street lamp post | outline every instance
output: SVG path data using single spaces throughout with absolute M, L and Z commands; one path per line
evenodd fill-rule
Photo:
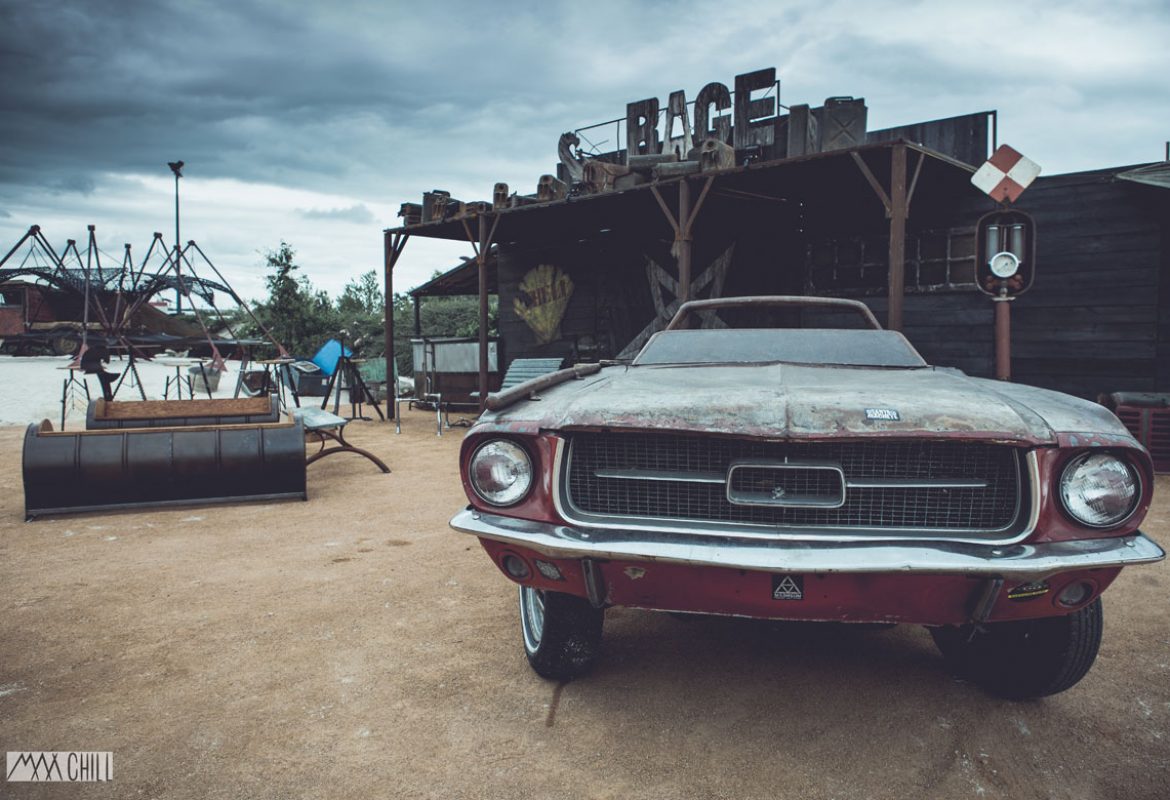
M 168 166 L 174 174 L 175 180 L 175 227 L 174 262 L 175 273 L 177 281 L 176 292 L 176 314 L 182 313 L 182 285 L 180 255 L 181 257 L 179 180 L 182 176 L 181 170 L 185 163 L 181 161 L 168 162 Z

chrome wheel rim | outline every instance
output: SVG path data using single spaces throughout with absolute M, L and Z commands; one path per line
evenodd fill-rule
M 545 614 L 543 593 L 530 587 L 522 586 L 519 589 L 519 597 L 520 611 L 525 648 L 528 652 L 533 653 L 539 648 L 543 632 Z

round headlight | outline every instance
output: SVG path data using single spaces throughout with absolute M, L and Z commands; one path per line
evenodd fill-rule
M 485 501 L 496 506 L 508 506 L 517 503 L 527 495 L 532 484 L 532 463 L 524 448 L 508 440 L 494 440 L 481 445 L 471 457 L 469 469 L 470 482 L 477 494 Z
M 1105 528 L 1118 525 L 1130 516 L 1137 506 L 1140 494 L 1140 482 L 1135 470 L 1122 459 L 1106 453 L 1089 453 L 1076 458 L 1065 467 L 1060 480 L 1060 494 L 1065 509 L 1074 519 L 1088 526 Z

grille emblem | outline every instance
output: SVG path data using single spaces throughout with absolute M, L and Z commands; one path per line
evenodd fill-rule
M 731 504 L 745 506 L 774 506 L 796 508 L 840 508 L 845 502 L 846 481 L 840 464 L 830 462 L 806 461 L 802 462 L 758 460 L 747 459 L 732 463 L 727 474 L 727 499 Z

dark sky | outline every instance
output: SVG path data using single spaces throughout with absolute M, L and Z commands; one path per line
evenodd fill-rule
M 525 3 L 319 2 L 78 1 L 35 3 L 0 0 L 0 247 L 5 253 L 32 223 L 40 224 L 53 243 L 84 236 L 86 223 L 95 223 L 104 250 L 119 254 L 125 241 L 143 254 L 155 229 L 173 240 L 173 182 L 165 162 L 184 159 L 182 239 L 194 238 L 247 296 L 261 293 L 261 252 L 288 240 L 308 277 L 330 291 L 381 263 L 381 228 L 397 225 L 397 206 L 436 186 L 465 199 L 489 199 L 496 180 L 526 193 L 555 165 L 557 137 L 564 130 L 622 116 L 627 102 L 684 89 L 690 99 L 709 81 L 732 83 L 736 74 L 775 65 L 784 103 L 819 103 L 832 94 L 866 97 L 871 129 L 998 107 L 1001 137 L 1040 163 L 1047 174 L 1160 159 L 1170 132 L 1170 8 L 1165 1 L 1104 3 L 971 2 L 619 2 Z M 417 284 L 471 249 L 412 240 L 398 274 L 399 288 Z

